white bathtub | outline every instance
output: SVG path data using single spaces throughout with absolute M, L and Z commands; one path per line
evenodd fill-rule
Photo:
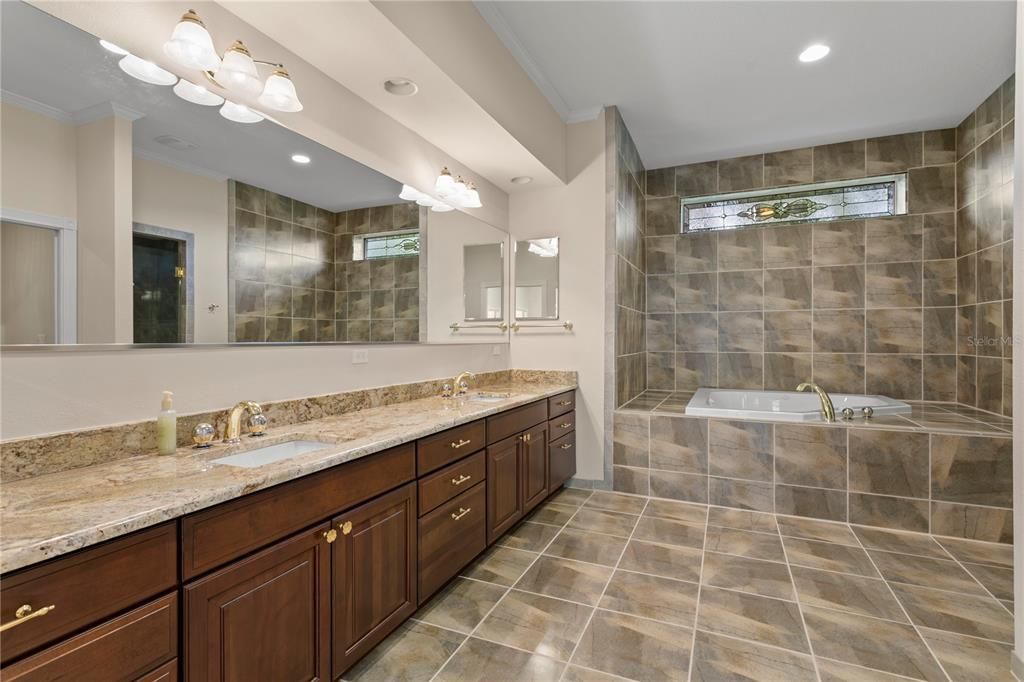
M 693 416 L 796 422 L 824 421 L 819 396 L 814 392 L 737 390 L 731 389 L 701 388 L 691 398 L 684 413 Z M 862 417 L 861 408 L 872 407 L 875 416 L 911 413 L 911 405 L 880 395 L 836 394 L 829 395 L 834 405 L 837 420 L 841 420 L 841 410 L 848 407 L 854 410 L 856 419 Z

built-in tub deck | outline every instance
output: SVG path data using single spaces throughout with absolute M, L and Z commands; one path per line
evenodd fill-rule
M 973 407 L 946 402 L 934 402 L 902 400 L 913 408 L 909 414 L 895 415 L 877 415 L 867 420 L 858 415 L 852 420 L 837 419 L 836 425 L 852 427 L 864 427 L 952 432 L 967 434 L 1008 435 L 1012 434 L 1012 418 L 1005 416 L 986 412 Z M 686 406 L 695 393 L 648 390 L 620 407 L 616 411 L 625 411 L 685 415 Z M 778 421 L 774 420 L 743 417 L 743 421 Z

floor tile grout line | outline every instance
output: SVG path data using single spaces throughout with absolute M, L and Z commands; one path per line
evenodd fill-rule
M 688 682 L 692 681 L 696 646 L 696 639 L 699 620 L 701 599 L 703 584 L 704 565 L 706 554 L 708 520 L 710 519 L 710 506 L 705 517 L 704 534 L 702 539 L 701 556 L 701 561 L 698 573 L 698 585 L 693 626 L 693 632 L 691 643 L 687 677 Z
M 804 608 L 802 605 L 789 559 L 788 552 L 782 539 L 781 529 L 778 536 L 780 545 L 782 545 L 784 562 L 790 581 L 801 622 L 803 633 L 806 639 L 811 657 L 815 676 L 819 682 L 821 682 L 821 676 L 815 656 L 813 642 L 808 629 L 804 612 Z
M 543 551 L 557 538 L 561 531 L 558 532 L 544 547 L 530 563 L 516 580 L 512 586 L 507 587 L 502 595 L 483 616 L 466 637 L 430 678 L 429 682 L 435 682 L 437 677 L 472 637 L 476 631 L 480 626 L 506 597 L 513 587 L 537 562 L 543 556 Z M 588 495 L 577 508 L 573 515 L 567 522 L 573 519 L 578 511 L 583 508 L 583 504 L 592 497 L 595 491 L 590 490 Z M 567 662 L 562 672 L 563 676 L 568 666 Z
M 620 563 L 639 524 L 650 502 L 649 495 L 645 500 L 643 508 L 635 523 L 629 537 L 623 547 L 618 558 L 607 579 L 602 590 L 595 603 L 595 605 L 582 629 L 570 655 L 566 666 L 559 677 L 560 681 L 564 679 L 566 673 L 571 665 L 572 665 L 580 644 L 591 624 L 595 615 L 599 609 L 601 603 Z
M 884 671 L 854 663 L 830 657 L 824 656 L 814 656 L 817 658 L 827 661 L 837 663 L 863 670 L 874 672 L 878 672 L 895 677 L 899 679 L 910 680 L 913 682 L 922 682 L 921 678 L 913 678 L 901 674 L 888 671 Z
M 930 645 L 925 638 L 917 625 L 910 616 L 902 601 L 900 601 L 891 585 L 886 579 L 885 584 L 891 595 L 896 601 L 904 615 L 926 649 L 948 680 L 953 680 Z M 866 546 L 861 542 L 862 548 L 876 572 L 881 576 L 883 575 L 868 552 Z M 860 537 L 854 533 L 858 540 L 861 541 Z
M 1012 620 L 1014 616 L 1013 612 L 978 578 L 966 566 L 942 544 L 937 543 L 948 556 L 977 583 L 978 583 L 988 596 L 995 600 L 1003 609 L 1009 613 Z M 1011 572 L 1011 579 L 1013 569 L 1009 569 Z

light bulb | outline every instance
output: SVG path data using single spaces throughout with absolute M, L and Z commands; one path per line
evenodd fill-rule
M 173 85 L 178 80 L 177 76 L 149 61 L 144 60 L 132 54 L 126 54 L 118 63 L 119 67 L 127 74 L 141 81 L 156 85 L 165 86 Z
M 220 59 L 213 45 L 212 39 L 198 15 L 189 9 L 182 17 L 174 29 L 170 40 L 163 45 L 165 54 L 180 65 L 186 68 L 213 71 L 217 70 L 220 65 Z
M 184 79 L 180 79 L 173 89 L 174 93 L 182 99 L 195 104 L 207 106 L 216 106 L 221 104 L 225 101 L 223 97 L 209 91 L 203 86 L 194 84 Z
M 304 108 L 297 96 L 296 89 L 288 73 L 283 67 L 279 67 L 267 80 L 263 90 L 258 99 L 261 104 L 269 108 L 279 111 L 292 113 L 300 111 Z
M 455 191 L 455 181 L 447 167 L 443 167 L 441 173 L 438 177 L 435 183 L 435 191 L 437 195 L 443 198 L 449 195 Z
M 236 41 L 228 50 L 214 76 L 215 80 L 224 87 L 233 89 L 240 93 L 250 96 L 255 96 L 260 93 L 263 87 L 255 64 L 248 50 L 241 41 Z
M 256 123 L 264 120 L 264 116 L 246 106 L 229 101 L 225 101 L 219 112 L 221 116 L 229 120 L 240 123 Z

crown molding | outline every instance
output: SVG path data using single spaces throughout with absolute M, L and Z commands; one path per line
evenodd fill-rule
M 13 92 L 8 90 L 0 90 L 0 101 L 2 101 L 64 123 L 74 123 L 74 118 L 72 114 L 63 110 Z
M 133 147 L 133 156 L 139 158 L 168 166 L 180 171 L 190 174 L 207 178 L 218 181 L 228 181 L 228 176 L 216 173 L 212 171 L 177 160 L 150 150 L 139 147 Z

